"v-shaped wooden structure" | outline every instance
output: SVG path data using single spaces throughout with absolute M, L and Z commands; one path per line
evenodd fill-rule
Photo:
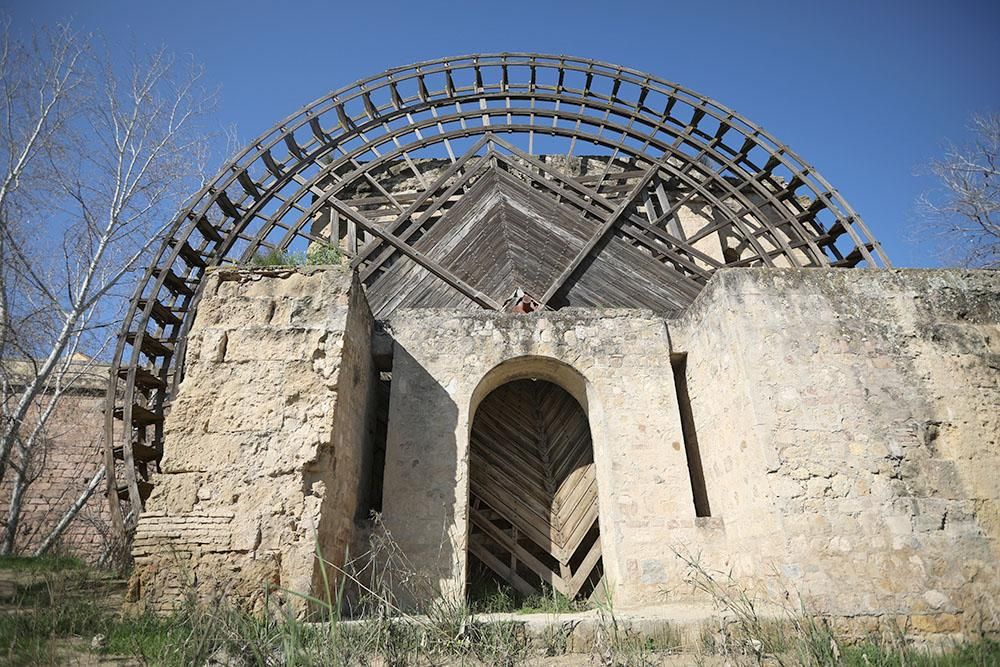
M 249 261 L 256 253 L 274 250 L 304 252 L 310 244 L 339 244 L 358 270 L 377 318 L 403 307 L 499 308 L 515 288 L 525 290 L 540 307 L 642 307 L 671 316 L 692 302 L 714 271 L 723 266 L 849 267 L 889 265 L 881 249 L 859 217 L 828 182 L 786 146 L 742 116 L 712 100 L 650 74 L 592 60 L 538 54 L 506 53 L 441 59 L 393 69 L 341 88 L 311 103 L 250 143 L 177 215 L 138 284 L 120 330 L 107 393 L 105 455 L 111 516 L 120 532 L 133 526 L 150 492 L 164 450 L 163 417 L 183 375 L 186 338 L 197 310 L 202 280 L 208 267 Z
M 585 413 L 573 397 L 558 386 L 545 381 L 517 380 L 499 387 L 484 399 L 476 413 L 470 438 L 470 553 L 525 596 L 540 592 L 541 582 L 572 599 L 594 585 L 600 574 L 601 546 L 599 533 L 597 487 L 590 431 Z

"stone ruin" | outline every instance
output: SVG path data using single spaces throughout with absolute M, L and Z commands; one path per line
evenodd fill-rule
M 356 278 L 346 269 L 320 267 L 279 270 L 218 269 L 210 274 L 189 343 L 186 376 L 166 422 L 171 448 L 134 538 L 139 597 L 166 608 L 184 593 L 192 576 L 206 591 L 228 589 L 259 603 L 264 583 L 318 595 L 324 583 L 315 545 L 336 566 L 368 550 L 369 512 L 375 509 L 416 572 L 428 576 L 443 594 L 463 595 L 471 572 L 485 562 L 518 590 L 545 583 L 570 592 L 594 591 L 573 581 L 597 575 L 621 608 L 700 599 L 683 586 L 685 563 L 677 555 L 699 555 L 703 564 L 774 590 L 798 590 L 821 613 L 873 622 L 887 613 L 905 616 L 917 632 L 956 633 L 978 628 L 996 597 L 1000 523 L 996 346 L 1000 338 L 1000 280 L 991 272 L 729 269 L 719 272 L 684 314 L 671 320 L 642 309 L 569 309 L 525 315 L 450 309 L 403 310 L 377 324 Z M 548 451 L 557 449 L 564 425 L 532 428 L 517 404 L 548 410 L 550 402 L 536 399 L 541 388 L 563 394 L 576 413 L 551 419 L 582 417 L 583 436 L 566 446 L 586 449 L 546 475 L 562 482 L 549 499 L 546 533 L 526 504 L 539 502 L 539 486 L 502 473 L 505 468 L 527 476 L 546 454 L 531 438 L 552 436 Z M 568 543 L 579 551 L 549 571 L 542 546 L 557 554 Z M 495 451 L 494 432 L 525 428 L 530 438 L 508 437 L 508 451 Z M 561 523 L 566 501 L 584 504 L 582 520 Z M 567 542 L 581 521 L 590 535 Z
M 553 589 L 569 598 L 608 596 L 620 610 L 709 601 L 684 581 L 692 560 L 778 599 L 792 593 L 818 613 L 863 628 L 900 618 L 917 634 L 997 633 L 1000 590 L 1000 410 L 1000 279 L 994 271 L 894 270 L 858 216 L 813 169 L 748 121 L 709 100 L 631 70 L 564 58 L 500 55 L 443 61 L 392 71 L 325 97 L 253 144 L 182 215 L 132 303 L 111 370 L 108 441 L 126 434 L 132 446 L 106 451 L 112 519 L 133 538 L 132 601 L 166 609 L 193 590 L 207 599 L 224 594 L 256 606 L 271 594 L 308 613 L 302 595 L 329 599 L 377 534 L 407 563 L 392 592 L 402 607 L 475 595 L 483 582 L 527 595 Z M 306 265 L 250 267 L 263 253 L 298 249 Z M 578 140 L 602 151 L 573 158 Z M 310 266 L 316 256 L 343 261 Z

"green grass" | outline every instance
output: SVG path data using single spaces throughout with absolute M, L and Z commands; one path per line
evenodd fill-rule
M 38 557 L 6 556 L 0 558 L 0 570 L 31 573 L 40 572 L 47 572 L 67 570 L 78 570 L 86 567 L 82 561 L 74 557 L 68 556 L 48 556 Z
M 54 664 L 56 659 L 54 640 L 82 637 L 88 640 L 95 635 L 105 631 L 113 621 L 105 610 L 101 609 L 94 601 L 76 600 L 71 603 L 38 604 L 15 611 L 8 611 L 0 616 L 0 662 L 13 665 L 31 665 Z
M 568 613 L 587 610 L 590 606 L 585 600 L 574 600 L 552 589 L 546 589 L 541 594 L 529 596 L 523 599 L 519 609 L 515 610 L 520 613 Z
M 124 655 L 141 657 L 166 656 L 178 640 L 193 634 L 194 630 L 185 619 L 174 616 L 160 617 L 148 613 L 140 615 L 111 618 L 103 630 L 106 642 L 100 653 L 111 655 Z
M 274 597 L 265 600 L 266 613 L 251 613 L 223 600 L 201 605 L 189 598 L 170 615 L 122 615 L 115 606 L 103 603 L 98 591 L 109 582 L 106 574 L 87 568 L 74 559 L 4 559 L 5 568 L 29 574 L 17 577 L 18 589 L 0 615 L 0 665 L 63 665 L 87 653 L 136 658 L 141 664 L 169 666 L 204 665 L 229 656 L 246 665 L 330 665 L 348 667 L 372 664 L 399 665 L 459 664 L 516 666 L 527 663 L 539 650 L 527 637 L 524 624 L 514 619 L 494 624 L 476 621 L 469 606 L 461 603 L 431 605 L 418 617 L 400 613 L 391 598 L 371 592 L 382 612 L 371 614 L 364 623 L 340 623 L 336 603 L 327 605 L 324 616 L 333 622 L 308 623 L 294 617 Z M 958 645 L 944 652 L 930 653 L 906 643 L 902 636 L 847 645 L 823 623 L 803 612 L 780 625 L 754 617 L 751 622 L 728 625 L 728 641 L 691 657 L 694 665 L 698 655 L 714 654 L 734 665 L 812 665 L 828 667 L 985 667 L 1000 664 L 1000 642 L 988 640 Z M 678 652 L 682 639 L 679 630 L 668 624 L 641 634 L 620 623 L 610 606 L 600 608 L 592 656 L 580 656 L 580 661 L 618 667 L 649 667 L 665 654 Z M 494 585 L 480 603 L 510 611 L 561 613 L 578 609 L 575 604 L 550 590 L 544 595 L 517 599 L 505 588 Z M 566 651 L 568 635 L 541 637 L 546 655 L 559 655 Z M 99 634 L 104 638 L 97 649 L 91 649 L 91 640 Z M 752 645 L 769 648 L 749 650 Z
M 897 650 L 885 647 L 874 641 L 844 648 L 842 664 L 847 667 L 994 667 L 1000 664 L 1000 642 L 986 639 L 976 642 L 963 644 L 940 653 L 933 653 L 911 647 Z
M 483 577 L 474 581 L 469 590 L 469 609 L 475 613 L 569 613 L 582 611 L 593 608 L 592 604 L 585 600 L 574 600 L 547 586 L 538 594 L 527 596 L 521 594 L 510 586 L 491 577 Z

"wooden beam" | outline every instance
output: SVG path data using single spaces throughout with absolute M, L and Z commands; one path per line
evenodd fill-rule
M 462 178 L 456 180 L 448 189 L 435 199 L 431 206 L 422 212 L 414 225 L 407 228 L 399 238 L 403 241 L 407 241 L 418 229 L 422 228 L 426 221 L 446 203 L 458 189 L 467 184 L 469 179 L 481 169 L 489 159 L 488 155 L 484 155 L 473 163 L 470 168 Z M 375 260 L 361 271 L 359 277 L 363 282 L 375 272 L 391 255 L 391 251 L 381 253 Z M 391 224 L 388 229 L 395 234 Z M 382 247 L 380 243 L 374 247 Z
M 512 585 L 517 591 L 526 596 L 540 595 L 539 591 L 498 559 L 483 545 L 474 540 L 470 540 L 469 545 L 469 551 L 488 567 L 496 572 L 501 577 Z
M 378 237 L 411 259 L 479 305 L 485 308 L 495 310 L 501 310 L 502 306 L 496 302 L 492 298 L 469 285 L 425 254 L 415 249 L 391 233 L 370 221 L 352 208 L 334 198 L 328 202 L 343 215 L 354 222 L 365 231 Z
M 479 528 L 500 546 L 506 549 L 527 566 L 545 582 L 564 595 L 567 591 L 566 583 L 555 573 L 488 520 L 481 512 L 469 509 L 472 523 Z
M 410 206 L 386 227 L 390 233 L 394 233 L 413 216 L 422 205 L 436 192 L 443 187 L 448 181 L 454 175 L 492 139 L 492 133 L 487 133 L 436 179 L 434 183 L 417 196 Z M 353 261 L 352 265 L 356 267 L 365 260 L 381 245 L 376 242 L 366 245 Z M 421 218 L 426 219 L 426 214 Z
M 660 169 L 662 165 L 658 161 L 649 168 L 619 205 L 611 214 L 604 223 L 554 281 L 538 302 L 543 306 L 547 304 L 590 255 L 599 243 L 601 243 L 621 220 L 630 208 L 634 205 L 634 201 L 646 188 Z
M 562 179 L 557 172 L 545 170 L 544 173 L 554 176 L 553 180 L 564 183 L 572 190 L 581 194 L 560 190 L 551 180 L 544 178 L 538 179 L 524 167 L 502 155 L 497 155 L 498 159 L 505 165 L 533 180 L 539 185 L 547 189 L 600 219 L 606 219 L 606 214 L 602 208 L 613 212 L 616 207 L 606 200 L 598 193 L 590 190 L 572 181 Z M 676 253 L 647 241 L 638 234 L 623 227 L 623 232 L 649 249 L 668 256 L 671 262 L 683 265 L 694 273 L 707 278 L 708 273 L 693 264 L 689 258 L 680 253 Z M 672 236 L 666 231 L 657 228 L 655 235 L 684 251 L 704 260 L 715 262 L 681 239 Z M 688 281 L 695 295 L 702 289 L 703 283 L 697 281 L 680 271 L 677 276 Z M 629 214 L 629 222 L 645 230 L 648 224 L 635 214 Z
M 602 554 L 602 550 L 600 537 L 598 537 L 579 567 L 568 583 L 568 591 L 567 596 L 572 598 L 576 596 L 587 579 L 591 574 Z

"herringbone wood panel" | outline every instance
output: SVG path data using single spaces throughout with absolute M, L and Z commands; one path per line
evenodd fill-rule
M 528 595 L 539 591 L 534 577 L 569 597 L 575 597 L 599 564 L 601 553 L 597 522 L 598 517 L 597 488 L 590 431 L 586 415 L 575 399 L 559 386 L 544 381 L 520 380 L 501 386 L 484 399 L 475 416 L 471 439 L 471 519 L 470 552 L 516 589 Z

